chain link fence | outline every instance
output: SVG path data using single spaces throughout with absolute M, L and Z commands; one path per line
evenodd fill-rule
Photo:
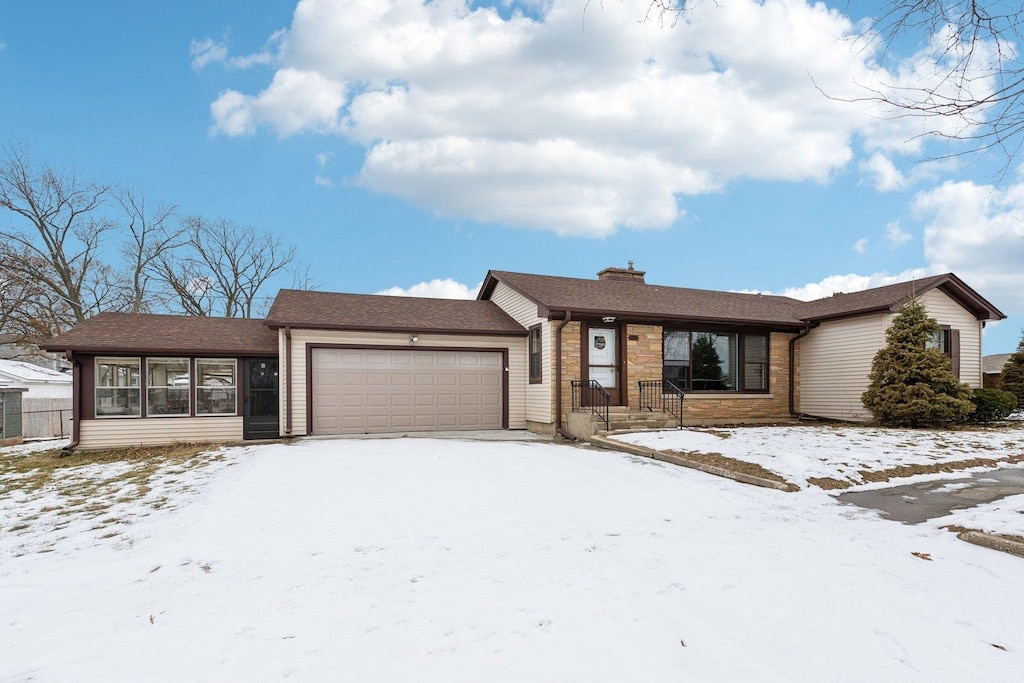
M 35 410 L 23 411 L 22 415 L 23 423 L 23 437 L 28 438 L 70 438 L 72 411 L 69 407 L 65 409 Z

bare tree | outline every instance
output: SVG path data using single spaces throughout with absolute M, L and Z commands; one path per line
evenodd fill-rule
M 1003 153 L 1009 164 L 1020 151 L 1024 138 L 1024 67 L 1018 58 L 1018 46 L 1024 44 L 1024 6 L 1011 0 L 892 0 L 870 26 L 870 36 L 881 36 L 887 47 L 899 38 L 922 38 L 928 41 L 930 56 L 942 69 L 942 78 L 925 87 L 891 87 L 885 90 L 873 90 L 866 99 L 894 107 L 898 115 L 950 120 L 956 123 L 953 134 L 934 129 L 928 135 L 965 142 L 963 154 L 993 150 Z
M 1019 0 L 892 0 L 881 5 L 879 16 L 868 23 L 867 28 L 858 38 L 866 50 L 875 50 L 881 45 L 887 53 L 898 40 L 906 39 L 925 46 L 925 53 L 939 69 L 938 78 L 929 76 L 928 83 L 917 86 L 892 84 L 874 88 L 865 87 L 865 97 L 849 99 L 824 95 L 836 100 L 877 103 L 892 111 L 894 118 L 911 117 L 934 121 L 936 125 L 922 136 L 958 143 L 946 156 L 996 151 L 1004 155 L 1008 168 L 1024 146 L 1024 66 L 1018 50 L 1024 49 L 1024 7 Z M 693 4 L 693 0 L 650 0 L 644 19 L 674 24 Z M 846 0 L 846 7 L 852 6 L 852 0 Z
M 184 220 L 184 247 L 179 250 L 167 250 L 155 259 L 151 271 L 174 299 L 174 307 L 189 315 L 251 318 L 265 312 L 269 298 L 262 290 L 269 280 L 295 266 L 295 249 L 285 245 L 268 231 L 260 232 L 249 226 L 241 226 L 227 219 L 212 221 L 199 216 L 191 216 Z
M 102 214 L 101 208 L 111 193 L 111 186 L 79 180 L 73 171 L 62 173 L 48 166 L 35 167 L 23 148 L 7 145 L 6 156 L 0 164 L 0 213 L 7 213 L 15 218 L 15 223 L 0 226 L 0 240 L 8 247 L 4 266 L 10 278 L 39 285 L 53 306 L 52 319 L 47 326 L 59 330 L 85 320 L 90 315 L 113 303 L 118 298 L 111 272 L 100 259 L 101 240 L 115 225 Z
M 164 256 L 173 252 L 185 243 L 185 230 L 183 226 L 173 226 L 172 221 L 176 207 L 160 204 L 148 205 L 144 191 L 134 189 L 120 189 L 114 193 L 126 217 L 126 235 L 120 251 L 125 264 L 125 280 L 123 310 L 130 312 L 150 312 L 153 307 L 163 302 L 154 301 L 158 294 L 152 284 L 153 276 L 160 271 L 156 266 Z

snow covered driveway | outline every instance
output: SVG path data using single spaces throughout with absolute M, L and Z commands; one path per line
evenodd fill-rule
M 46 552 L 0 554 L 0 681 L 272 680 L 565 681 L 1020 681 L 1024 650 L 1022 560 L 969 545 L 938 529 L 897 525 L 811 489 L 794 494 L 756 488 L 643 458 L 550 444 L 390 439 L 375 441 L 319 441 L 233 449 L 211 475 L 189 470 L 174 476 L 199 482 L 181 506 L 141 516 L 115 541 L 98 537 L 58 542 Z M 9 528 L 9 510 L 0 512 L 0 532 Z

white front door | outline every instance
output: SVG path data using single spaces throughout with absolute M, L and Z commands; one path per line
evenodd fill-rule
M 596 381 L 613 395 L 613 400 L 617 400 L 617 386 L 618 358 L 616 344 L 617 332 L 616 328 L 590 328 L 588 332 L 588 379 Z

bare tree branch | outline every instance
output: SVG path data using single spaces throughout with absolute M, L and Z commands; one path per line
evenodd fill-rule
M 0 239 L 9 247 L 7 265 L 15 277 L 37 282 L 50 299 L 57 303 L 51 328 L 61 329 L 83 321 L 109 301 L 109 276 L 100 265 L 99 251 L 103 235 L 115 226 L 99 211 L 111 192 L 111 186 L 78 180 L 74 172 L 61 173 L 49 166 L 33 166 L 26 149 L 7 144 L 4 150 L 6 156 L 0 163 L 0 212 L 14 217 L 17 223 L 0 226 Z
M 176 307 L 186 314 L 249 318 L 264 313 L 269 298 L 262 289 L 270 279 L 292 267 L 295 262 L 295 249 L 286 246 L 269 232 L 264 232 L 223 219 L 211 221 L 200 216 L 190 216 L 184 220 L 185 246 L 180 252 L 167 251 L 155 259 L 152 273 L 174 297 Z

